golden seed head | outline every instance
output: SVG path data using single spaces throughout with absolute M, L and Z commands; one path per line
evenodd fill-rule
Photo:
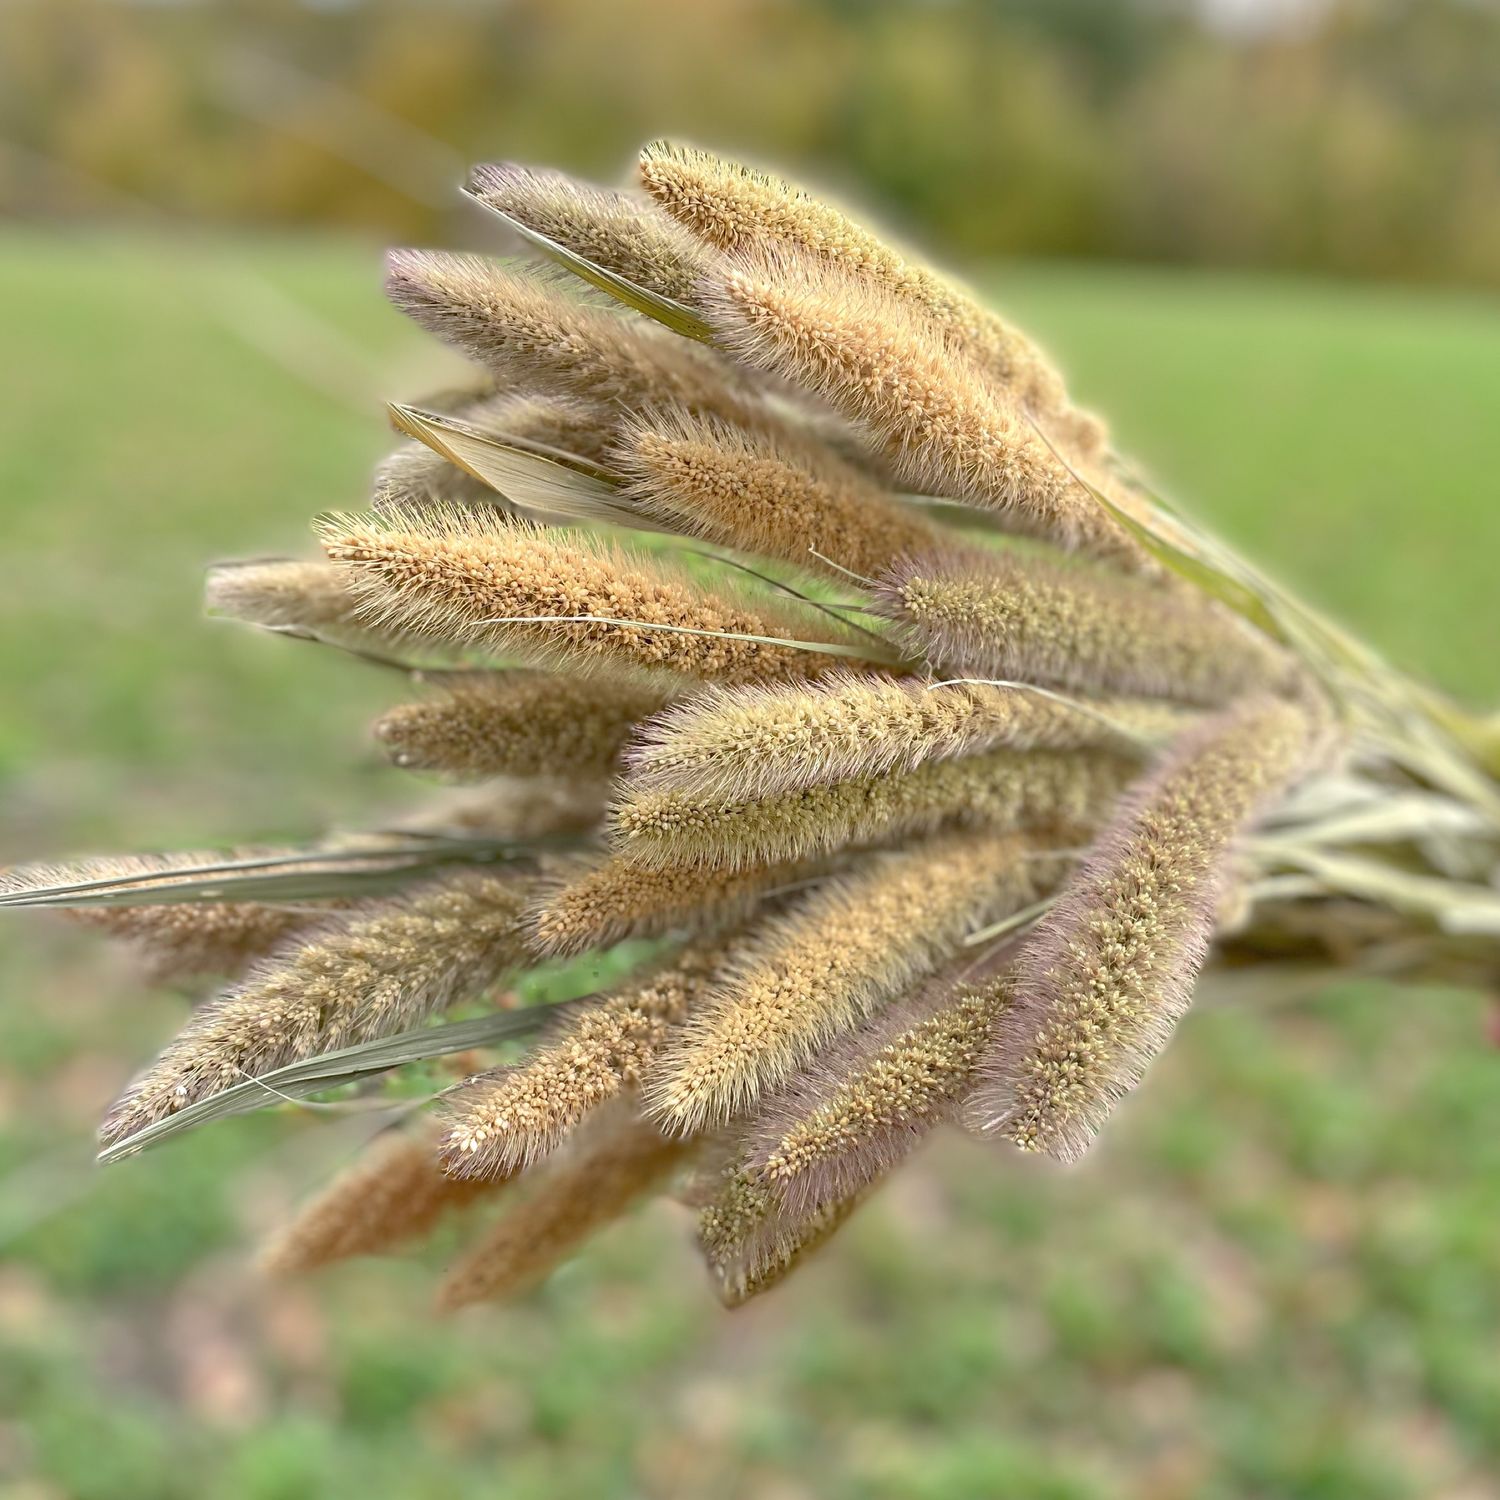
M 641 180 L 652 198 L 691 233 L 724 252 L 776 245 L 837 266 L 890 294 L 897 302 L 932 320 L 958 343 L 1001 387 L 1048 422 L 1049 429 L 1076 449 L 1092 454 L 1104 446 L 1104 433 L 1096 419 L 1069 406 L 1062 378 L 1032 342 L 988 308 L 926 266 L 901 253 L 832 205 L 780 178 L 694 148 L 657 141 L 642 150 L 639 166 Z
M 1056 823 L 1087 826 L 1105 816 L 1130 776 L 1131 761 L 1104 752 L 1000 749 L 946 761 L 930 761 L 909 772 L 868 776 L 749 799 L 633 789 L 627 780 L 609 814 L 612 839 L 623 856 L 651 869 L 695 863 L 711 870 L 742 869 L 773 862 L 807 859 L 844 847 L 924 834 L 953 823 L 1003 831 Z
M 701 1209 L 698 1224 L 698 1243 L 720 1299 L 726 1307 L 736 1308 L 775 1286 L 832 1237 L 867 1195 L 867 1190 L 815 1206 L 800 1214 L 786 1211 L 767 1190 L 738 1164 L 732 1164 L 722 1172 L 718 1190 Z
M 646 978 L 627 983 L 611 994 L 576 1008 L 522 1064 L 479 1076 L 445 1099 L 442 1155 L 447 1171 L 462 1177 L 502 1177 L 551 1153 L 594 1109 L 639 1084 L 642 1074 L 699 997 L 707 990 L 724 958 L 726 942 L 721 938 L 689 944 Z
M 263 1269 L 271 1275 L 296 1275 L 357 1256 L 384 1254 L 424 1237 L 444 1218 L 498 1192 L 508 1179 L 464 1180 L 449 1176 L 438 1161 L 439 1131 L 426 1120 L 415 1126 L 382 1130 L 352 1164 L 298 1211 L 294 1219 L 263 1249 L 260 1259 Z
M 728 924 L 748 915 L 767 895 L 784 886 L 817 877 L 819 866 L 781 863 L 742 871 L 707 871 L 697 864 L 651 869 L 615 855 L 597 863 L 559 873 L 543 883 L 528 918 L 534 951 L 550 957 L 572 956 L 631 937 L 654 937 L 676 930 L 685 931 Z
M 437 1292 L 439 1306 L 445 1310 L 513 1295 L 542 1280 L 572 1249 L 617 1217 L 689 1158 L 691 1145 L 664 1137 L 654 1125 L 637 1117 L 628 1098 L 599 1111 L 564 1151 L 525 1178 L 513 1195 L 512 1205 L 491 1230 L 450 1269 Z
M 469 779 L 506 775 L 581 775 L 602 778 L 614 768 L 633 726 L 662 707 L 670 695 L 649 685 L 514 669 L 509 671 L 454 674 L 443 679 L 441 695 L 391 709 L 376 722 L 373 732 L 397 766 Z
M 213 1093 L 287 1063 L 406 1029 L 430 1014 L 483 991 L 517 965 L 525 952 L 522 916 L 532 891 L 526 878 L 463 870 L 443 875 L 398 896 L 367 902 L 330 916 L 323 924 L 256 966 L 243 981 L 197 1011 L 180 1034 L 110 1110 L 100 1134 L 107 1143 L 118 1140 Z
M 1016 957 L 1013 999 L 987 1057 L 969 1113 L 973 1122 L 1022 1146 L 1071 1161 L 1085 1150 L 1114 1104 L 1134 1087 L 1188 1006 L 1194 981 L 1207 955 L 1226 871 L 1232 868 L 1234 842 L 1284 791 L 1308 763 L 1312 725 L 1302 708 L 1264 697 L 1241 704 L 1187 734 L 1168 758 L 1125 802 Z
M 947 760 L 992 749 L 1076 749 L 1123 744 L 1120 731 L 1154 737 L 1182 728 L 1185 713 L 1166 704 L 1108 699 L 1080 707 L 1022 688 L 964 684 L 929 685 L 917 680 L 838 672 L 805 684 L 703 689 L 641 724 L 627 753 L 627 787 L 631 792 L 664 791 L 736 801 L 764 798 L 812 786 L 912 771 L 929 761 Z
M 1156 567 L 1077 480 L 1015 405 L 941 328 L 917 317 L 889 294 L 835 268 L 784 252 L 753 251 L 734 256 L 720 280 L 705 284 L 703 305 L 721 343 L 748 364 L 818 394 L 867 433 L 893 472 L 918 491 L 958 499 L 999 513 L 1008 528 L 1142 572 Z
M 681 410 L 659 412 L 626 425 L 611 461 L 629 482 L 628 492 L 644 513 L 676 530 L 722 545 L 780 560 L 817 572 L 829 571 L 814 553 L 842 568 L 862 575 L 881 571 L 905 553 L 936 545 L 936 528 L 826 446 L 792 430 L 747 429 Z
M 875 596 L 885 615 L 900 626 L 912 651 L 955 673 L 1039 683 L 1092 694 L 1132 694 L 1216 707 L 1254 690 L 1289 685 L 1290 660 L 1266 638 L 1205 596 L 1180 589 L 1162 589 L 1142 580 L 1064 558 L 1047 558 L 1030 549 L 1023 552 L 945 552 L 905 558 L 881 580 Z
M 675 1129 L 696 1133 L 741 1114 L 883 1002 L 932 972 L 956 950 L 969 932 L 1034 900 L 1035 878 L 1021 839 L 954 832 L 896 853 L 873 856 L 860 871 L 831 879 L 783 915 L 762 923 L 744 948 L 736 951 L 729 972 L 685 1019 L 679 1032 L 647 1076 L 644 1095 L 651 1110 Z
M 976 1070 L 1007 1000 L 1008 984 L 1003 975 L 971 986 L 940 978 L 897 1003 L 820 1056 L 777 1097 L 766 1102 L 748 1126 L 744 1159 L 747 1171 L 770 1189 L 776 1202 L 800 1217 L 821 1203 L 846 1197 L 894 1168 L 936 1125 L 949 1118 L 973 1086 Z
M 365 618 L 406 628 L 427 639 L 526 657 L 545 666 L 639 668 L 666 675 L 667 681 L 714 679 L 734 682 L 796 678 L 827 670 L 834 658 L 788 645 L 768 644 L 766 638 L 832 642 L 836 633 L 822 616 L 798 614 L 725 585 L 707 588 L 689 573 L 658 559 L 624 553 L 606 543 L 559 534 L 494 514 L 427 509 L 370 516 L 326 516 L 318 528 L 327 554 L 341 566 Z
M 481 164 L 472 170 L 469 186 L 475 196 L 577 254 L 663 296 L 689 302 L 707 257 L 694 238 L 641 194 L 602 188 L 555 172 L 509 163 Z
M 580 399 L 625 413 L 671 405 L 739 421 L 754 422 L 764 408 L 761 398 L 739 372 L 712 349 L 689 343 L 656 326 L 579 297 L 574 283 L 562 273 L 508 269 L 474 256 L 406 250 L 388 255 L 387 291 L 393 302 L 422 326 L 493 370 L 503 383 L 546 397 Z
M 205 607 L 209 613 L 273 629 L 287 631 L 358 649 L 402 648 L 409 650 L 421 649 L 406 631 L 364 617 L 342 571 L 327 560 L 280 559 L 215 565 L 205 578 Z

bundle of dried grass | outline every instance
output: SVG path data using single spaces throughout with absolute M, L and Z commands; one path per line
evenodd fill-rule
M 1120 478 L 1122 467 L 1032 343 L 917 261 L 792 185 L 694 150 L 653 145 L 641 160 L 642 192 L 605 190 L 512 166 L 479 169 L 470 189 L 526 243 L 594 288 L 469 257 L 401 252 L 390 263 L 395 302 L 489 371 L 464 389 L 392 412 L 410 444 L 380 469 L 373 515 L 324 518 L 326 560 L 218 569 L 208 591 L 216 611 L 398 665 L 436 656 L 435 697 L 394 707 L 376 729 L 397 764 L 485 782 L 465 802 L 385 832 L 296 850 L 27 870 L 0 883 L 0 905 L 59 907 L 153 946 L 171 968 L 249 965 L 236 984 L 196 1013 L 105 1121 L 111 1158 L 224 1114 L 369 1080 L 405 1063 L 539 1036 L 529 1055 L 500 1051 L 444 1099 L 445 1125 L 385 1137 L 298 1220 L 269 1256 L 284 1271 L 408 1242 L 450 1210 L 505 1183 L 508 1210 L 448 1276 L 439 1297 L 448 1306 L 519 1291 L 633 1201 L 696 1166 L 701 1246 L 718 1294 L 732 1306 L 777 1284 L 932 1130 L 963 1121 L 992 1139 L 1071 1159 L 1166 1042 L 1229 920 L 1236 962 L 1371 953 L 1450 980 L 1490 966 L 1500 927 L 1500 800 L 1493 730 L 1412 684 L 1219 543 Z M 586 998 L 429 1026 L 437 1010 L 483 999 L 506 974 L 573 957 Z

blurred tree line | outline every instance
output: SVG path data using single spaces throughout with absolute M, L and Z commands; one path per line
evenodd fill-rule
M 638 141 L 663 132 L 784 165 L 835 191 L 847 187 L 958 254 L 1073 254 L 1312 268 L 1361 275 L 1500 283 L 1500 11 L 1488 0 L 1332 0 L 1289 27 L 1228 37 L 1182 0 L 478 0 L 183 0 L 171 6 L 110 0 L 12 0 L 0 9 L 0 213 L 32 217 L 112 215 L 142 204 L 199 222 L 352 225 L 410 238 L 439 238 L 453 209 L 447 189 L 465 161 L 503 154 L 615 179 Z

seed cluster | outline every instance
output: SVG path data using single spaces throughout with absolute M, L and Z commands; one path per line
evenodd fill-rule
M 216 612 L 374 657 L 423 689 L 395 693 L 374 734 L 399 768 L 479 784 L 466 800 L 368 837 L 341 862 L 242 853 L 203 873 L 190 857 L 20 872 L 0 896 L 64 905 L 152 950 L 174 975 L 212 968 L 229 977 L 108 1114 L 104 1140 L 126 1150 L 236 1085 L 332 1054 L 333 1084 L 378 1046 L 413 1060 L 480 1047 L 468 1079 L 441 1092 L 435 1117 L 383 1135 L 286 1230 L 266 1258 L 282 1274 L 407 1244 L 459 1209 L 465 1221 L 499 1200 L 438 1292 L 449 1308 L 522 1290 L 642 1195 L 677 1188 L 700 1209 L 699 1242 L 716 1291 L 731 1306 L 765 1291 L 802 1263 L 931 1131 L 949 1125 L 1067 1158 L 1079 1153 L 1182 1016 L 1249 833 L 1327 755 L 1335 719 L 1289 648 L 1167 568 L 1133 522 L 1146 505 L 1035 344 L 936 272 L 791 183 L 699 151 L 657 142 L 642 153 L 639 183 L 612 190 L 509 164 L 477 168 L 469 192 L 567 271 L 415 250 L 390 256 L 388 290 L 397 306 L 475 363 L 471 380 L 394 415 L 409 441 L 378 468 L 369 510 L 320 518 L 321 558 L 217 568 L 208 595 Z M 524 970 L 565 960 L 584 997 L 558 1003 L 518 1055 L 495 986 Z M 432 1017 L 473 1006 L 450 1047 Z

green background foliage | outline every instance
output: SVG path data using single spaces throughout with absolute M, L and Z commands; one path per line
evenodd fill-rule
M 1488 1496 L 1500 1464 L 1500 1062 L 1484 997 L 1344 984 L 1301 999 L 1254 987 L 1199 1010 L 1088 1164 L 1053 1171 L 953 1138 L 900 1175 L 801 1276 L 743 1312 L 722 1314 L 696 1268 L 685 1211 L 652 1204 L 520 1304 L 438 1322 L 428 1311 L 434 1256 L 350 1266 L 307 1284 L 265 1285 L 249 1264 L 252 1245 L 354 1149 L 361 1122 L 309 1112 L 228 1122 L 101 1173 L 88 1162 L 97 1112 L 182 1016 L 184 996 L 140 990 L 116 953 L 40 914 L 7 922 L 0 974 L 0 1491 L 17 1500 L 343 1500 L 347 1497 L 740 1496 L 779 1500 L 1285 1496 L 1337 1500 Z M 0 367 L 0 483 L 7 619 L 0 650 L 0 851 L 6 857 L 302 834 L 410 804 L 422 789 L 378 761 L 362 725 L 400 689 L 376 670 L 198 618 L 200 567 L 216 557 L 298 549 L 315 510 L 357 503 L 382 442 L 377 402 L 442 380 L 440 359 L 379 302 L 375 252 L 352 244 L 10 232 L 0 238 L 7 357 Z M 1274 278 L 1014 264 L 988 267 L 983 285 L 1048 343 L 1166 487 L 1411 667 L 1480 702 L 1500 694 L 1493 643 L 1500 312 L 1480 296 L 1338 287 Z
M 12 0 L 0 9 L 0 214 L 116 216 L 122 194 L 197 222 L 321 222 L 440 239 L 451 201 L 447 188 L 467 162 L 499 153 L 614 177 L 641 139 L 670 131 L 719 149 L 746 151 L 858 195 L 957 254 L 1065 255 L 1309 268 L 1373 276 L 1496 284 L 1500 279 L 1500 154 L 1495 77 L 1500 19 L 1494 0 L 987 0 L 323 0 L 174 0 Z M 1233 11 L 1242 17 L 1291 16 L 1288 25 L 1214 28 L 1204 18 Z

